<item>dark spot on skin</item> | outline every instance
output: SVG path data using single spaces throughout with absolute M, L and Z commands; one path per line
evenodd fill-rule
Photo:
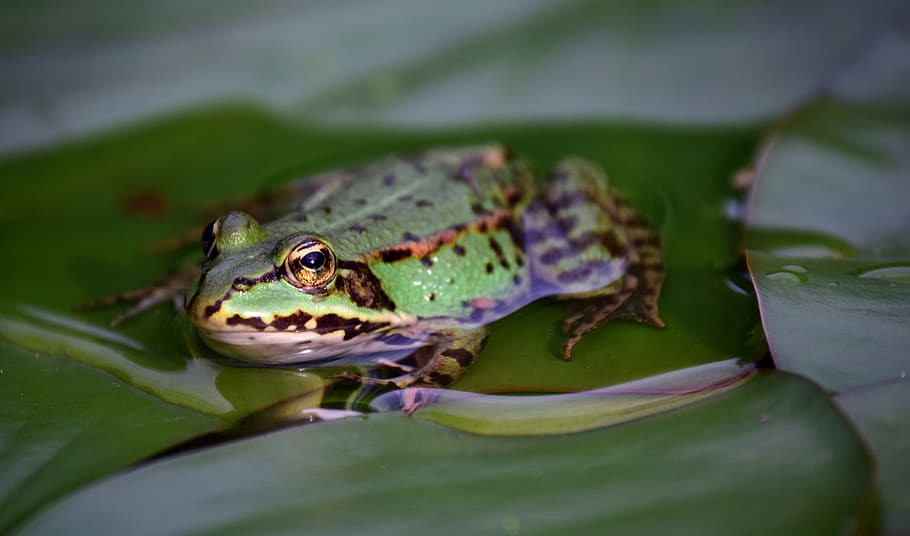
M 494 269 L 494 266 L 492 262 L 487 262 L 485 267 L 486 273 L 490 274 L 493 273 Z
M 476 202 L 471 202 L 470 207 L 471 211 L 475 214 L 480 214 L 484 212 L 484 208 L 481 204 Z
M 509 207 L 513 207 L 523 198 L 522 191 L 518 188 L 510 188 L 506 193 L 506 201 Z
M 433 266 L 433 261 L 429 257 L 425 256 L 421 258 L 421 262 L 424 266 L 428 268 Z
M 542 264 L 547 265 L 551 265 L 555 264 L 564 257 L 564 251 L 560 248 L 556 247 L 546 251 L 540 255 L 540 260 Z
M 548 225 L 541 229 L 529 229 L 525 235 L 528 242 L 537 243 L 553 238 L 562 238 L 566 235 L 564 232 L 554 225 Z
M 519 275 L 515 275 L 513 278 L 513 282 L 516 286 L 520 286 L 522 282 L 523 281 L 521 276 Z
M 366 200 L 362 198 L 358 198 L 353 200 L 354 204 L 359 206 L 363 206 L 366 204 Z
M 467 308 L 471 307 L 471 303 L 470 301 L 462 300 L 460 305 L 461 305 L 462 308 Z
M 498 259 L 501 266 L 506 269 L 510 269 L 510 265 L 504 254 L 502 247 L 493 237 L 489 237 L 489 245 L 496 255 Z
M 387 220 L 387 216 L 386 216 L 382 214 L 373 214 L 369 216 L 370 219 L 374 221 L 382 221 Z
M 491 237 L 489 239 L 489 244 L 491 248 L 497 256 L 503 256 L 503 250 L 501 246 L 495 238 Z
M 307 214 L 303 213 L 299 213 L 293 218 L 297 221 L 300 222 L 304 222 L 308 221 L 308 217 Z
M 521 254 L 516 252 L 515 259 L 516 266 L 520 268 L 524 266 L 524 260 Z
M 415 206 L 418 207 L 428 207 L 433 206 L 433 202 L 429 200 L 424 199 L 420 199 L 415 202 Z
M 401 260 L 407 258 L 411 256 L 411 251 L 407 249 L 390 249 L 382 251 L 380 255 L 383 262 L 393 262 Z
M 559 226 L 566 231 L 570 230 L 577 226 L 578 222 L 578 218 L 573 215 L 569 215 L 558 218 L 556 221 Z
M 383 177 L 383 184 L 386 186 L 390 186 L 394 185 L 396 181 L 396 176 L 390 174 Z
M 428 301 L 435 301 L 436 295 L 435 297 L 435 293 L 432 293 L 427 296 Z
M 412 200 L 413 196 L 408 194 L 405 194 L 400 196 L 396 199 L 400 202 L 408 202 Z
M 453 248 L 453 252 L 458 256 L 465 256 L 466 252 L 465 248 L 460 245 L 456 244 Z
M 350 227 L 349 226 L 349 230 L 353 232 L 362 233 L 366 231 L 366 228 L 360 225 L 355 224 Z
M 570 283 L 580 281 L 588 278 L 591 276 L 592 272 L 591 268 L 587 266 L 583 266 L 560 273 L 557 277 L 558 281 L 562 283 Z
M 248 336 L 247 338 L 252 341 L 256 340 L 256 337 L 254 336 Z
M 586 249 L 597 243 L 601 237 L 600 234 L 588 231 L 575 238 L 568 240 L 570 247 L 576 250 L 581 251 Z
M 296 326 L 298 329 L 302 329 L 304 324 L 312 318 L 310 314 L 300 311 L 298 311 L 290 315 L 275 318 L 268 324 L 271 326 L 281 331 L 287 330 L 292 325 Z
M 515 220 L 510 218 L 506 222 L 504 227 L 508 232 L 513 243 L 518 249 L 523 250 L 525 249 L 525 236 L 523 232 L 516 223 Z
M 355 303 L 360 307 L 375 309 L 394 310 L 396 306 L 385 292 L 379 280 L 364 263 L 342 262 L 339 266 L 351 271 L 343 279 L 343 287 L 341 291 L 346 292 Z
M 477 308 L 478 309 L 474 309 L 469 317 L 469 321 L 476 323 L 480 323 L 483 321 L 485 314 L 485 310 Z
M 387 322 L 376 322 L 362 321 L 356 318 L 346 318 L 333 314 L 327 314 L 317 318 L 317 325 L 312 331 L 322 334 L 340 331 L 344 332 L 343 340 L 349 340 L 360 334 L 375 331 L 389 326 Z
M 210 317 L 219 311 L 221 308 L 224 298 L 220 298 L 213 304 L 206 306 L 204 310 L 204 317 Z
M 246 278 L 241 276 L 234 279 L 232 286 L 226 293 L 213 304 L 206 306 L 204 310 L 204 316 L 208 318 L 218 312 L 221 308 L 225 300 L 229 299 L 232 293 L 240 290 L 236 287 L 247 288 L 259 283 L 267 283 L 277 281 L 280 276 L 274 269 L 255 279 Z M 200 286 L 205 277 L 206 273 L 204 271 L 200 280 Z
M 450 348 L 440 353 L 442 355 L 454 359 L 462 366 L 467 366 L 471 364 L 474 358 L 473 354 L 467 350 L 459 348 Z
M 402 234 L 402 240 L 406 241 L 415 242 L 420 241 L 419 237 L 410 232 L 406 232 Z
M 331 214 L 332 210 L 330 206 L 324 206 L 323 209 L 324 214 L 328 215 Z
M 482 234 L 486 234 L 489 229 L 489 225 L 487 221 L 482 219 L 478 225 L 478 232 Z
M 226 324 L 231 326 L 236 325 L 247 325 L 257 330 L 261 331 L 269 326 L 258 316 L 247 318 L 242 317 L 238 314 L 234 314 L 234 315 L 226 319 Z
M 298 342 L 299 347 L 300 346 L 304 346 L 311 343 L 313 341 L 307 340 L 305 340 Z
M 434 384 L 440 387 L 444 387 L 452 383 L 453 379 L 451 376 L 434 371 L 427 375 L 429 380 Z
M 601 240 L 603 244 L 613 257 L 619 257 L 625 256 L 626 252 L 626 247 L 619 242 L 615 233 L 613 232 L 607 232 L 602 236 Z

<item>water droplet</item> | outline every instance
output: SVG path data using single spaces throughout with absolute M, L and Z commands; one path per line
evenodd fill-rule
M 884 279 L 910 282 L 910 264 L 904 263 L 891 263 L 872 266 L 854 272 L 858 277 L 865 278 Z
M 796 274 L 789 272 L 784 271 L 780 272 L 769 273 L 765 277 L 771 280 L 784 282 L 786 283 L 799 284 L 803 282 L 803 278 Z
M 782 270 L 797 273 L 807 273 L 807 269 L 805 267 L 798 265 L 790 264 L 782 266 Z

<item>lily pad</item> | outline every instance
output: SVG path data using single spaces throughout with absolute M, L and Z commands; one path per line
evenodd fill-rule
M 754 252 L 749 255 L 749 263 L 758 292 L 764 325 L 777 368 L 802 374 L 813 379 L 832 391 L 839 392 L 878 382 L 903 378 L 910 368 L 910 264 L 892 264 L 884 265 L 858 261 L 780 258 Z
M 910 80 L 908 56 L 910 17 L 896 17 L 829 85 L 827 98 L 806 108 L 782 124 L 762 161 L 749 215 L 748 247 L 767 251 L 748 255 L 768 341 L 777 367 L 803 374 L 832 391 L 867 439 L 877 458 L 886 532 L 903 534 L 910 525 L 910 508 L 905 487 L 910 472 L 901 450 L 910 420 L 905 401 L 910 341 L 910 209 L 904 199 L 910 198 L 910 102 L 906 81 Z
M 471 435 L 413 417 L 385 414 L 288 430 L 202 452 L 156 462 L 96 484 L 50 508 L 19 531 L 22 535 L 56 533 L 75 526 L 91 534 L 153 534 L 198 533 L 391 534 L 431 532 L 435 534 L 549 534 L 611 532 L 660 535 L 690 527 L 702 534 L 827 534 L 868 530 L 873 526 L 871 461 L 852 428 L 813 384 L 782 373 L 772 373 L 687 409 L 617 427 L 570 435 L 501 438 Z
M 139 391 L 96 368 L 89 367 L 63 356 L 35 354 L 0 340 L 0 393 L 4 394 L 0 414 L 0 472 L 3 476 L 0 488 L 0 531 L 6 532 L 43 506 L 77 488 L 196 436 L 222 427 L 226 424 L 220 419 L 167 403 Z
M 910 383 L 902 379 L 869 389 L 857 390 L 837 397 L 837 402 L 844 410 L 873 451 L 879 468 L 878 479 L 882 497 L 882 528 L 884 534 L 904 534 L 910 530 L 910 489 L 907 485 L 907 477 L 910 473 L 910 461 L 906 455 L 910 450 L 910 437 L 907 433 L 907 427 L 910 422 Z

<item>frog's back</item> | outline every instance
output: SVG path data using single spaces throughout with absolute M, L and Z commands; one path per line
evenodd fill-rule
M 271 224 L 276 234 L 285 234 L 291 230 L 305 230 L 319 234 L 331 242 L 340 257 L 360 258 L 435 235 L 450 229 L 465 227 L 492 214 L 520 214 L 534 194 L 533 178 L 520 162 L 508 160 L 504 149 L 496 145 L 463 148 L 435 150 L 408 156 L 391 155 L 366 165 L 331 172 L 306 179 L 306 185 L 296 194 L 288 212 Z
M 527 293 L 530 282 L 525 261 L 521 216 L 535 195 L 534 179 L 522 162 L 510 159 L 503 148 L 495 145 L 430 151 L 409 157 L 391 156 L 365 166 L 335 171 L 309 179 L 295 199 L 290 212 L 267 226 L 271 235 L 280 236 L 300 231 L 315 233 L 331 245 L 342 266 L 369 271 L 381 284 L 398 311 L 422 317 L 477 317 L 477 305 L 512 302 L 519 296 Z

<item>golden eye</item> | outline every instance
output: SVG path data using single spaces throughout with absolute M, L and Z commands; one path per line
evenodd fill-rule
M 335 256 L 327 245 L 315 239 L 308 239 L 296 245 L 288 254 L 284 264 L 284 277 L 286 281 L 305 292 L 312 293 L 318 293 L 324 291 L 329 284 L 335 279 Z

